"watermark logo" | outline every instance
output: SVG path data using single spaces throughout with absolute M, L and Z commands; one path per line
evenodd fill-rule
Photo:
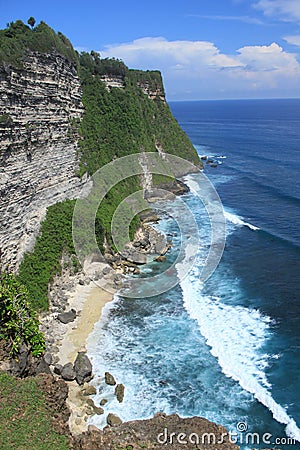
M 268 432 L 262 433 L 264 434 L 249 432 L 248 430 L 248 426 L 246 422 L 239 422 L 236 426 L 236 431 L 223 433 L 224 432 L 215 433 L 211 432 L 207 432 L 200 434 L 195 432 L 189 433 L 185 433 L 181 430 L 180 432 L 173 431 L 169 431 L 168 428 L 164 428 L 162 432 L 157 435 L 157 443 L 162 445 L 173 444 L 187 445 L 191 444 L 196 445 L 221 445 L 227 443 L 252 446 L 263 445 L 263 446 L 268 445 L 274 446 L 281 445 L 296 445 L 297 441 L 290 437 L 276 437 Z
M 177 176 L 198 171 L 197 183 L 192 183 L 191 189 L 193 193 L 204 205 L 210 220 L 210 228 L 211 241 L 208 253 L 200 275 L 200 281 L 204 282 L 211 276 L 220 261 L 225 245 L 225 220 L 223 208 L 218 194 L 208 178 L 190 162 L 177 156 L 165 154 L 163 159 L 156 153 L 147 152 L 142 154 L 134 154 L 114 160 L 100 169 L 92 176 L 93 186 L 87 198 L 76 200 L 73 218 L 73 240 L 76 253 L 80 263 L 84 268 L 84 262 L 89 255 L 93 255 L 94 260 L 100 261 L 105 259 L 97 243 L 96 230 L 96 220 L 97 212 L 105 196 L 119 183 L 132 177 L 139 177 L 144 180 L 144 187 L 150 185 L 149 180 L 154 175 L 169 177 Z M 151 296 L 160 294 L 167 291 L 177 285 L 189 272 L 195 263 L 200 243 L 199 232 L 199 226 L 195 218 L 195 211 L 191 210 L 182 198 L 177 197 L 175 209 L 171 202 L 163 202 L 156 207 L 170 215 L 177 222 L 181 236 L 181 245 L 176 260 L 163 272 L 144 279 L 134 277 L 130 282 L 130 289 L 126 290 L 126 297 L 139 298 L 142 290 L 144 296 Z M 121 254 L 129 241 L 129 234 L 130 224 L 134 217 L 141 212 L 149 209 L 149 204 L 145 198 L 145 189 L 140 189 L 123 199 L 116 208 L 111 221 L 111 235 L 115 249 Z M 98 285 L 106 290 L 113 291 L 104 279 L 92 279 Z M 156 190 L 157 197 L 165 197 L 165 190 Z M 180 263 L 180 272 L 175 268 Z

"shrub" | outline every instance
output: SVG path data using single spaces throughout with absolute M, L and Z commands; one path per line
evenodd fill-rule
M 12 353 L 17 353 L 20 345 L 23 342 L 30 346 L 34 356 L 40 356 L 45 350 L 45 343 L 43 335 L 39 330 L 39 323 L 35 313 L 32 309 L 28 296 L 28 292 L 24 286 L 22 286 L 13 274 L 3 273 L 0 276 L 0 338 L 9 341 Z

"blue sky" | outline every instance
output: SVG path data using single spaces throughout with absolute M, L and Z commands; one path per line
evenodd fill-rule
M 29 16 L 33 15 L 37 21 L 44 20 L 57 31 L 62 31 L 78 50 L 98 50 L 103 57 L 112 56 L 122 58 L 130 68 L 153 69 L 160 69 L 163 75 L 168 100 L 189 100 L 239 98 L 261 98 L 300 97 L 300 0 L 152 0 L 146 3 L 139 0 L 117 0 L 63 1 L 53 0 L 49 2 L 16 0 L 12 2 L 0 0 L 0 24 L 2 28 L 9 22 L 19 18 L 26 22 Z

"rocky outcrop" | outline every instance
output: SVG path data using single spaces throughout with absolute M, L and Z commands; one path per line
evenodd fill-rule
M 102 82 L 104 82 L 108 91 L 110 91 L 110 88 L 115 87 L 120 88 L 124 88 L 125 86 L 125 81 L 124 77 L 120 76 L 105 75 L 100 77 Z
M 166 102 L 165 94 L 160 83 L 156 83 L 154 87 L 153 84 L 148 81 L 144 81 L 142 82 L 137 82 L 138 86 L 142 89 L 143 93 L 148 96 L 149 99 L 153 100 L 158 99 L 162 101 L 163 103 L 167 103 Z
M 115 394 L 117 398 L 117 400 L 121 403 L 123 402 L 124 396 L 125 388 L 123 384 L 118 384 L 115 389 Z
M 112 386 L 116 385 L 116 383 L 115 379 L 112 374 L 108 373 L 110 372 L 105 372 L 105 382 L 107 385 L 111 385 Z
M 89 431 L 75 438 L 73 446 L 75 450 L 112 450 L 118 448 L 135 450 L 141 448 L 151 450 L 159 449 L 182 450 L 239 450 L 238 446 L 230 442 L 230 437 L 228 431 L 223 427 L 200 417 L 186 418 L 184 419 L 175 414 L 168 416 L 161 413 L 155 415 L 152 419 L 132 421 L 133 422 L 122 423 L 110 415 L 109 422 L 109 426 L 102 431 L 93 426 L 89 426 Z
M 32 249 L 47 207 L 68 198 L 76 198 L 84 194 L 88 187 L 85 179 L 81 180 L 76 174 L 78 169 L 76 124 L 80 121 L 83 111 L 81 100 L 81 88 L 75 65 L 56 53 L 44 54 L 32 52 L 24 61 L 22 69 L 3 65 L 0 69 L 0 193 L 1 198 L 0 211 L 0 246 L 2 250 L 2 263 L 7 264 L 16 269 L 25 251 Z

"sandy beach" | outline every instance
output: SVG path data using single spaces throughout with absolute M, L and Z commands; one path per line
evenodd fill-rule
M 58 354 L 61 365 L 71 362 L 74 362 L 78 352 L 86 350 L 86 346 L 87 338 L 93 330 L 95 323 L 99 322 L 104 305 L 108 302 L 113 300 L 113 295 L 91 282 L 88 286 L 78 286 L 69 301 L 70 308 L 75 309 L 78 313 L 78 318 L 73 322 L 68 325 L 65 335 L 62 339 Z
M 68 309 L 74 309 L 78 315 L 75 320 L 67 324 L 60 324 L 59 326 L 62 332 L 57 342 L 58 350 L 57 356 L 60 364 L 64 365 L 70 362 L 74 363 L 78 352 L 86 350 L 87 339 L 92 332 L 95 324 L 99 321 L 104 305 L 113 300 L 114 294 L 112 290 L 112 277 L 107 276 L 110 287 L 109 292 L 99 287 L 96 283 L 92 281 L 88 284 L 81 284 L 77 283 L 74 289 L 67 292 L 68 300 Z M 70 429 L 73 434 L 79 434 L 87 430 L 87 418 L 94 413 L 90 403 L 89 404 L 90 397 L 83 394 L 88 385 L 79 386 L 76 381 L 68 382 L 69 393 L 67 401 L 71 414 L 69 420 Z M 99 263 L 96 267 L 101 267 L 101 270 L 108 265 Z

